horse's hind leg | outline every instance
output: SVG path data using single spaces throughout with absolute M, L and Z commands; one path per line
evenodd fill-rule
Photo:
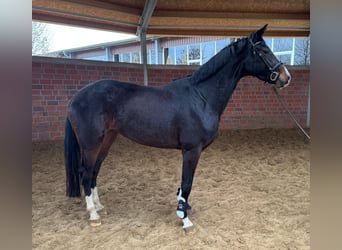
M 94 169 L 91 184 L 91 190 L 92 196 L 96 211 L 101 211 L 104 207 L 101 203 L 99 199 L 97 184 L 97 177 L 99 173 L 102 163 L 107 155 L 110 148 L 110 147 L 116 138 L 117 137 L 117 133 L 113 131 L 112 131 L 108 133 L 107 134 L 104 139 L 99 153 L 97 159 Z
M 90 214 L 90 216 L 89 221 L 92 226 L 96 226 L 101 224 L 100 217 L 97 212 L 95 206 L 94 201 L 93 194 L 91 191 L 91 184 L 94 173 L 94 168 L 96 164 L 97 160 L 98 151 L 98 147 L 96 147 L 90 150 L 84 150 L 83 152 L 82 165 L 80 171 L 80 173 L 84 190 L 87 210 Z
M 104 207 L 101 203 L 99 199 L 98 191 L 96 183 L 96 179 L 100 169 L 101 165 L 103 161 L 104 160 L 98 160 L 96 163 L 94 170 L 94 171 L 91 184 L 91 192 L 92 196 L 96 211 L 99 211 L 103 209 Z

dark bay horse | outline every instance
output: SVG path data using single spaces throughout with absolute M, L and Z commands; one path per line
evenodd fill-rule
M 182 177 L 180 187 L 177 194 L 178 205 L 176 214 L 184 221 L 184 229 L 193 225 L 188 218 L 187 211 L 191 208 L 188 201 L 192 186 L 194 174 L 202 151 L 217 137 L 220 117 L 226 106 L 240 78 L 250 75 L 281 88 L 289 84 L 290 80 L 290 74 L 286 68 L 275 56 L 266 44 L 262 37 L 267 25 L 253 33 L 227 46 L 191 75 L 174 81 L 161 87 L 151 87 L 132 84 L 111 80 L 101 80 L 88 85 L 77 93 L 70 102 L 68 109 L 65 130 L 65 155 L 67 195 L 71 197 L 77 197 L 81 195 L 79 184 L 83 184 L 87 209 L 90 214 L 90 225 L 100 224 L 100 217 L 97 212 L 103 208 L 99 200 L 96 181 L 101 165 L 117 135 L 120 134 L 138 143 L 154 147 L 180 149 L 183 156 Z

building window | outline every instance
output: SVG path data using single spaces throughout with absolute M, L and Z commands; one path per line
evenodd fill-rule
M 279 60 L 285 64 L 289 65 L 293 65 L 294 63 L 294 38 L 273 38 L 272 41 L 272 46 L 271 48 L 274 53 L 278 58 Z
M 309 38 L 264 38 L 267 44 L 280 61 L 281 61 L 285 64 L 290 65 L 306 65 L 310 64 L 310 42 Z
M 187 57 L 188 59 L 187 54 L 187 46 L 177 46 L 175 50 L 175 61 L 177 65 L 188 64 Z
M 168 48 L 164 48 L 165 64 L 188 65 L 201 65 L 205 63 L 218 52 L 225 47 L 230 43 L 230 39 L 226 38 L 228 39 L 223 39 L 215 41 L 186 45 L 172 47 Z
M 140 53 L 138 52 L 134 52 L 130 53 L 133 55 L 131 55 L 132 61 L 130 62 L 135 63 L 141 63 L 140 57 Z
M 120 55 L 118 54 L 114 54 L 113 57 L 113 61 L 116 62 L 120 62 Z
M 156 64 L 156 55 L 155 50 L 151 49 L 153 50 L 148 50 L 147 53 L 147 63 L 150 64 Z
M 201 65 L 207 62 L 211 58 L 234 40 L 229 38 L 228 38 L 218 40 L 209 42 L 195 44 L 178 46 L 168 48 L 164 48 L 164 64 L 170 64 L 183 65 L 185 64 L 190 65 L 192 64 Z M 309 38 L 265 38 L 266 43 L 271 49 L 280 61 L 288 65 L 303 65 L 310 64 L 310 47 Z
M 201 43 L 202 42 L 165 48 L 162 51 L 155 46 L 147 51 L 147 64 L 155 64 L 160 62 L 158 58 L 163 57 L 163 64 L 184 65 L 201 65 L 209 61 L 213 56 L 221 51 L 225 47 L 235 40 L 231 38 L 223 38 L 225 39 L 214 40 Z M 264 40 L 279 60 L 288 65 L 310 65 L 310 38 L 264 38 Z M 118 53 L 110 56 L 114 62 L 138 63 L 142 63 L 142 60 L 140 51 L 132 51 L 124 53 Z M 104 51 L 103 55 L 93 56 L 89 56 L 89 53 L 85 53 L 82 51 L 72 51 L 73 58 L 81 58 L 91 60 L 100 60 L 104 61 L 107 60 L 108 52 Z M 63 54 L 59 53 L 55 55 L 66 57 L 64 51 Z M 137 50 L 136 46 L 133 47 L 132 50 Z M 178 42 L 184 42 L 183 39 Z M 177 42 L 177 38 L 173 38 Z
M 230 38 L 226 38 L 228 39 L 224 39 L 215 41 L 216 46 L 215 50 L 215 54 L 216 54 L 222 50 L 222 49 L 230 44 Z
M 104 55 L 98 55 L 100 56 L 85 57 L 82 59 L 89 60 L 102 61 L 106 61 L 106 56 Z
M 122 53 L 124 54 L 120 54 L 120 62 L 125 62 L 130 63 L 131 62 L 131 58 L 130 53 Z
M 202 64 L 206 63 L 209 59 L 215 55 L 215 42 L 206 42 L 208 43 L 203 43 L 202 46 Z
M 173 47 L 169 48 L 165 48 L 164 51 L 164 63 L 167 64 L 176 64 L 175 57 L 175 48 Z
M 295 41 L 295 47 L 294 64 L 297 65 L 309 65 L 310 63 L 310 39 L 308 38 L 296 38 Z
M 187 51 L 188 59 L 188 61 L 187 59 L 189 65 L 199 65 L 203 64 L 201 62 L 202 57 L 201 44 L 197 44 L 193 45 L 188 45 Z

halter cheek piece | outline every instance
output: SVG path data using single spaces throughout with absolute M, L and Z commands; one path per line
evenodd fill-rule
M 268 79 L 273 83 L 275 83 L 276 82 L 278 78 L 280 73 L 276 71 L 275 70 L 279 68 L 283 63 L 281 62 L 276 63 L 274 66 L 272 66 L 265 56 L 265 55 L 262 51 L 257 48 L 257 45 L 263 42 L 264 41 L 259 41 L 255 43 L 252 41 L 251 37 L 248 38 L 253 48 L 253 54 L 257 54 L 263 61 L 268 68 L 270 72 L 269 76 L 268 74 Z M 265 82 L 266 84 L 266 81 Z

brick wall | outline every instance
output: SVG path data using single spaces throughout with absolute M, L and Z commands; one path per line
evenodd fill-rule
M 142 65 L 118 63 L 38 57 L 32 57 L 32 141 L 49 140 L 59 140 L 64 138 L 64 124 L 68 100 L 79 90 L 90 82 L 101 79 L 112 79 L 139 84 L 143 83 L 143 72 Z M 220 129 L 246 129 L 269 128 L 288 128 L 295 127 L 294 123 L 280 104 L 271 88 L 255 78 L 247 77 L 241 79 L 226 109 L 221 118 Z M 293 66 L 288 68 L 293 78 L 290 86 L 280 91 L 294 115 L 304 127 L 306 126 L 310 69 L 306 67 Z M 199 66 L 184 66 L 156 65 L 149 67 L 149 84 L 154 86 L 163 85 L 176 78 L 182 77 L 192 73 Z

